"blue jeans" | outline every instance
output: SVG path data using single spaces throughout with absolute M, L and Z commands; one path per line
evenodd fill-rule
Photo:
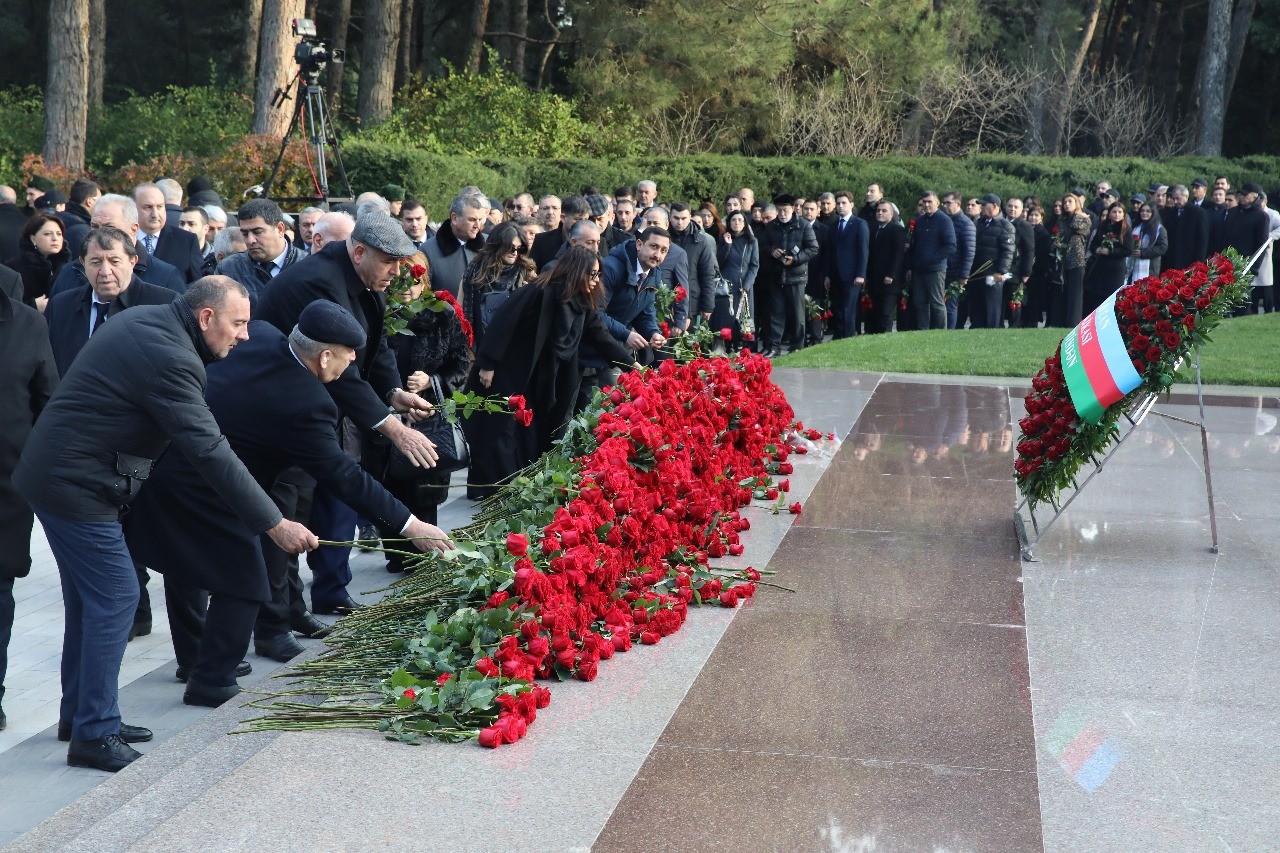
M 74 740 L 94 740 L 120 732 L 118 685 L 121 664 L 139 598 L 139 583 L 119 522 L 77 521 L 36 508 L 35 513 L 42 525 L 59 569 L 65 613 L 60 720 L 70 720 Z

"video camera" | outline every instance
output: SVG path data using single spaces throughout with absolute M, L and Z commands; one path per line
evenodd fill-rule
M 314 81 L 329 62 L 341 63 L 345 62 L 345 51 L 340 49 L 331 50 L 325 41 L 318 37 L 314 21 L 306 18 L 295 18 L 292 23 L 292 33 L 300 40 L 295 49 L 295 61 L 299 64 L 301 74 L 310 81 Z

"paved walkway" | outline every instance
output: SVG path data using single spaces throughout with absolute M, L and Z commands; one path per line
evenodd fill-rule
M 0 838 L 17 850 L 567 849 L 1088 850 L 1264 849 L 1280 836 L 1277 789 L 1269 758 L 1280 750 L 1274 663 L 1280 650 L 1274 538 L 1280 446 L 1276 397 L 1217 395 L 1209 410 L 1223 554 L 1211 556 L 1197 432 L 1176 423 L 1151 418 L 1037 550 L 1041 563 L 1019 563 L 1012 528 L 1012 415 L 1020 412 L 1020 389 L 953 378 L 784 370 L 777 375 L 803 420 L 845 439 L 803 459 L 791 480 L 807 510 L 799 519 L 755 509 L 744 561 L 774 569 L 796 595 L 766 590 L 742 610 L 699 609 L 679 634 L 606 663 L 597 682 L 553 684 L 554 699 L 524 742 L 492 752 L 461 744 L 405 748 L 364 732 L 225 735 L 247 712 L 233 705 L 210 712 L 181 705 L 165 628 L 131 646 L 122 701 L 127 717 L 157 729 L 146 758 L 116 776 L 65 768 L 65 750 L 45 727 L 54 723 L 60 607 L 47 563 L 18 585 L 21 626 L 13 650 L 25 663 L 23 732 L 0 734 Z M 358 589 L 375 588 L 387 577 L 366 554 L 355 562 Z M 447 507 L 459 522 L 469 511 L 464 499 Z M 252 657 L 258 679 L 271 662 Z M 1184 415 L 1186 399 L 1165 408 Z

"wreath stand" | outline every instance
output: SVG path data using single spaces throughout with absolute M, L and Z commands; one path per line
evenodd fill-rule
M 1200 432 L 1211 534 L 1209 553 L 1220 554 L 1209 452 L 1208 430 L 1205 421 L 1204 400 L 1199 347 L 1194 349 L 1194 367 L 1199 420 L 1191 420 L 1155 410 L 1158 394 L 1149 392 L 1137 395 L 1124 405 L 1121 422 L 1117 426 L 1122 432 L 1118 440 L 1110 446 L 1100 460 L 1094 459 L 1094 467 L 1083 480 L 1078 482 L 1073 477 L 1067 498 L 1060 503 L 1051 501 L 1054 511 L 1051 517 L 1041 523 L 1027 497 L 1023 497 L 1015 509 L 1014 524 L 1019 541 L 1022 560 L 1030 562 L 1038 561 L 1034 554 L 1034 549 L 1056 522 L 1063 516 L 1070 505 L 1097 475 L 1102 472 L 1107 463 L 1134 433 L 1149 414 L 1197 427 Z M 1241 275 L 1245 275 L 1256 266 L 1273 241 L 1268 240 L 1251 258 Z M 1030 520 L 1032 537 L 1026 528 Z

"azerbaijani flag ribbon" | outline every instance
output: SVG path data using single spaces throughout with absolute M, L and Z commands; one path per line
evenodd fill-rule
M 1081 418 L 1091 423 L 1098 423 L 1105 409 L 1120 400 L 1141 383 L 1141 377 L 1134 368 L 1118 327 L 1114 306 L 1117 294 L 1113 292 L 1103 303 L 1064 338 L 1061 347 L 1061 363 L 1073 404 Z

